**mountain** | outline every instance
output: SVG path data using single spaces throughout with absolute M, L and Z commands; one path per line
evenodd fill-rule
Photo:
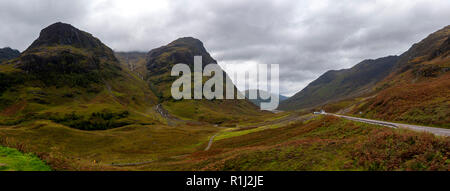
M 194 61 L 194 56 L 202 56 L 202 67 L 208 64 L 217 63 L 207 51 L 203 44 L 200 40 L 190 37 L 182 37 L 164 46 L 152 50 L 148 52 L 146 57 L 147 79 L 150 83 L 152 89 L 157 96 L 164 107 L 171 113 L 181 118 L 190 119 L 218 124 L 227 123 L 232 124 L 238 121 L 244 120 L 255 119 L 263 113 L 256 107 L 246 99 L 220 99 L 208 100 L 204 99 L 200 100 L 173 100 L 170 90 L 172 83 L 178 78 L 170 76 L 172 67 L 176 64 L 182 63 L 187 64 L 193 73 Z M 203 77 L 203 83 L 209 78 Z M 235 95 L 238 91 L 235 86 Z M 224 71 L 224 77 L 228 77 Z M 226 91 L 224 86 L 224 95 Z
M 328 71 L 312 82 L 305 88 L 288 99 L 282 102 L 281 103 L 279 108 L 283 110 L 291 110 L 309 108 L 325 104 L 329 102 L 345 99 L 358 96 L 372 91 L 375 84 L 383 79 L 390 74 L 391 71 L 399 59 L 399 56 L 387 56 L 389 57 L 380 58 L 373 60 L 365 60 L 361 62 L 349 69 L 335 70 Z
M 121 69 L 115 56 L 112 50 L 90 34 L 80 30 L 68 24 L 58 22 L 47 27 L 41 31 L 39 36 L 22 54 L 16 63 L 17 67 L 28 73 L 38 77 L 40 80 L 48 85 L 57 85 L 68 84 L 73 86 L 78 85 L 86 86 L 90 83 L 95 82 L 100 82 L 102 79 L 113 78 L 119 75 Z
M 4 47 L 6 48 L 1 48 L 0 51 L 0 63 L 4 61 L 19 57 L 20 56 L 20 52 L 18 50 L 12 49 L 8 47 Z
M 172 42 L 165 46 L 160 47 L 152 50 L 147 54 L 146 59 L 146 66 L 150 77 L 150 81 L 154 84 L 159 94 L 162 99 L 171 99 L 170 87 L 172 83 L 177 77 L 171 77 L 170 74 L 172 68 L 175 64 L 182 63 L 187 64 L 191 68 L 191 72 L 193 72 L 194 62 L 194 56 L 202 56 L 202 67 L 208 64 L 213 63 L 217 63 L 217 61 L 213 59 L 204 47 L 202 42 L 200 40 L 190 37 L 184 37 L 176 40 Z
M 358 104 L 346 109 L 350 113 L 359 115 L 363 117 L 374 118 L 395 121 L 402 121 L 410 123 L 414 123 L 439 126 L 444 127 L 450 127 L 450 87 L 450 25 L 431 34 L 421 41 L 415 44 L 407 51 L 401 55 L 399 61 L 390 75 L 376 85 L 380 91 Z
M 270 101 L 270 97 L 269 99 L 263 99 L 259 96 L 262 95 L 264 96 L 262 97 L 266 97 L 270 96 L 268 92 L 267 91 L 259 90 L 259 91 L 254 89 L 252 90 L 247 90 L 242 93 L 243 94 L 245 95 L 248 100 L 257 106 L 260 107 L 260 103 L 263 102 L 268 102 Z M 290 97 L 284 96 L 280 94 L 281 95 L 278 95 L 279 98 L 279 102 L 283 101 L 289 98 Z M 252 93 L 257 95 L 257 99 L 251 99 L 249 98 L 250 92 L 254 92 L 255 93 Z
M 148 109 L 157 104 L 157 99 L 146 82 L 121 65 L 112 50 L 95 37 L 68 24 L 58 22 L 43 29 L 37 39 L 17 58 L 0 64 L 0 115 L 1 123 L 10 124 L 18 124 L 25 121 L 48 120 L 74 128 L 89 130 L 96 130 L 113 128 L 135 123 L 154 123 L 157 119 L 157 113 Z

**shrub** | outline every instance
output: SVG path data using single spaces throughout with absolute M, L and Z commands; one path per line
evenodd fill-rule
M 50 120 L 76 129 L 85 130 L 103 130 L 115 128 L 123 126 L 130 124 L 130 123 L 121 119 L 127 118 L 130 112 L 126 111 L 116 113 L 106 110 L 104 110 L 100 112 L 94 112 L 87 118 L 84 116 L 78 115 L 74 112 L 63 116 L 50 116 Z
M 396 132 L 378 132 L 365 141 L 356 146 L 356 150 L 352 154 L 353 158 L 361 165 L 370 170 L 443 170 L 450 170 L 449 168 L 450 138 L 437 138 L 433 135 L 424 133 L 420 134 L 413 132 L 404 132 L 400 133 Z

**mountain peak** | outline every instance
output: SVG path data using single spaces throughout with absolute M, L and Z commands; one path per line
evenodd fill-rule
M 147 55 L 146 62 L 147 67 L 151 73 L 158 74 L 166 72 L 172 66 L 176 64 L 181 63 L 187 64 L 190 66 L 194 66 L 194 56 L 202 56 L 202 62 L 203 66 L 212 63 L 218 63 L 211 56 L 207 51 L 201 41 L 195 38 L 191 37 L 182 37 L 164 46 L 151 50 Z
M 175 40 L 168 44 L 170 46 L 182 45 L 183 46 L 191 46 L 200 48 L 204 48 L 202 41 L 201 41 L 198 39 L 191 37 L 182 37 Z
M 15 63 L 17 68 L 21 69 L 27 73 L 32 74 L 47 85 L 54 85 L 58 83 L 69 84 L 72 86 L 84 86 L 94 82 L 98 82 L 103 79 L 107 79 L 121 75 L 120 71 L 121 69 L 119 63 L 112 50 L 90 34 L 76 28 L 69 24 L 59 22 L 51 25 L 41 30 L 39 37 L 24 51 Z M 58 80 L 63 78 L 65 80 Z
M 57 22 L 41 30 L 39 37 L 34 41 L 26 51 L 26 52 L 38 47 L 45 46 L 68 45 L 73 46 L 79 48 L 88 48 L 86 49 L 105 48 L 101 41 L 94 37 L 90 34 L 86 32 L 80 30 L 72 26 L 72 25 L 60 22 Z

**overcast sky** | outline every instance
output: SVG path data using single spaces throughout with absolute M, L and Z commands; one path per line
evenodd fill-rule
M 69 23 L 80 29 L 92 34 L 116 51 L 147 51 L 166 44 L 180 37 L 191 36 L 201 40 L 207 49 L 220 64 L 239 64 L 233 69 L 243 69 L 249 63 L 280 64 L 280 92 L 285 95 L 291 95 L 299 91 L 327 70 L 348 68 L 365 59 L 400 54 L 408 49 L 412 44 L 421 40 L 431 33 L 450 24 L 450 0 L 388 0 L 370 1 L 348 0 L 291 0 L 287 1 L 261 0 L 206 0 L 202 1 L 194 0 L 151 1 L 145 0 L 0 0 L 0 47 L 8 46 L 23 51 L 37 38 L 41 29 L 57 21 Z

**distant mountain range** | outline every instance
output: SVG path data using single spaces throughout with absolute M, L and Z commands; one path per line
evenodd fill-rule
M 263 102 L 269 102 L 270 100 L 270 98 L 268 99 L 262 99 L 261 96 L 259 95 L 263 95 L 262 97 L 273 97 L 271 96 L 270 96 L 269 92 L 261 90 L 256 90 L 252 89 L 254 90 L 247 90 L 241 93 L 244 94 L 247 99 L 257 106 L 260 107 L 260 103 Z M 280 102 L 285 100 L 289 98 L 289 97 L 279 94 L 278 97 Z M 257 95 L 257 99 L 251 99 L 249 98 L 250 92 L 253 92 L 253 94 Z
M 4 47 L 6 48 L 0 48 L 0 63 L 4 61 L 19 57 L 20 56 L 20 52 L 18 50 L 12 49 L 8 47 Z
M 398 56 L 390 56 L 373 60 L 364 60 L 350 69 L 334 70 L 328 71 L 311 83 L 301 91 L 295 94 L 295 95 L 281 103 L 279 108 L 283 110 L 291 110 L 307 108 L 318 106 L 332 101 L 336 101 L 364 94 L 365 93 L 371 92 L 374 85 L 389 75 L 399 58 Z

